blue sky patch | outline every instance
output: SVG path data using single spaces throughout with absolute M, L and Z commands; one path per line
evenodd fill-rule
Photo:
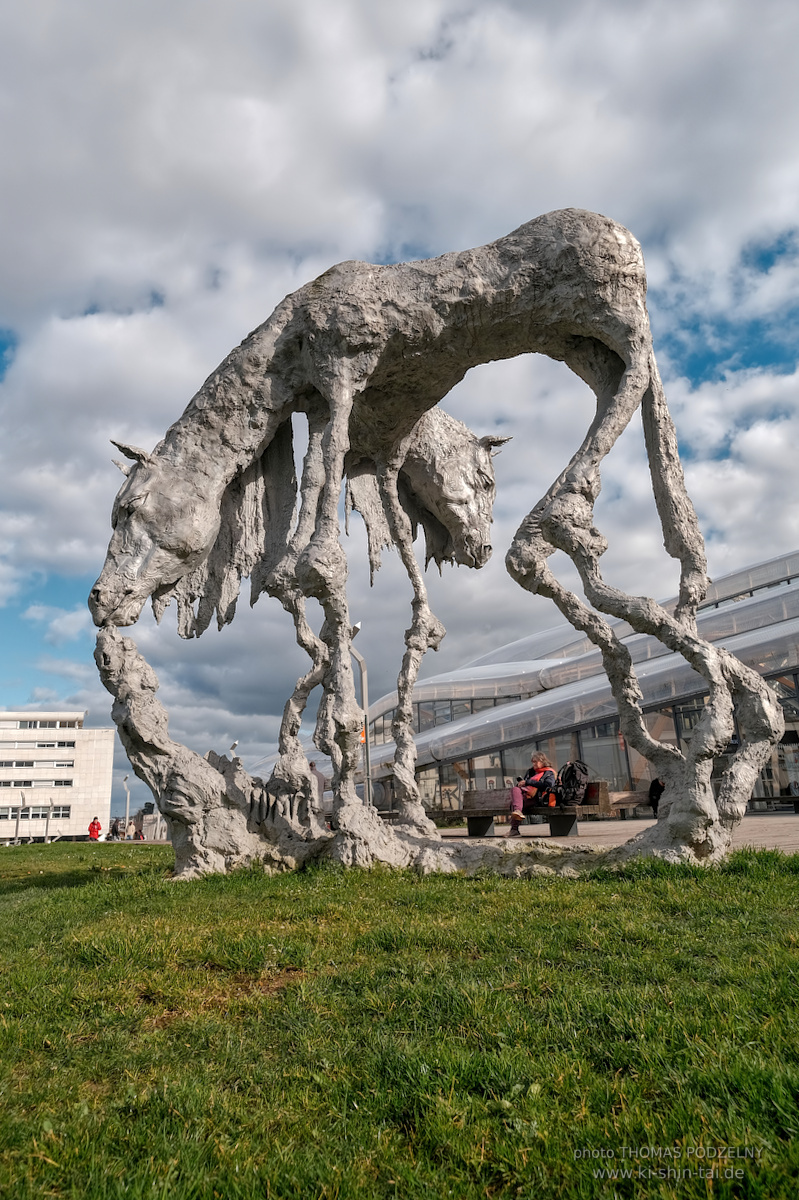
M 754 242 L 745 247 L 741 255 L 741 265 L 745 268 L 761 274 L 767 274 L 784 258 L 796 258 L 799 254 L 799 231 L 792 229 L 783 232 L 774 239 L 758 243 Z
M 60 663 L 85 665 L 93 670 L 93 634 L 83 632 L 73 639 L 57 645 L 44 642 L 45 626 L 42 621 L 26 619 L 23 614 L 33 605 L 71 611 L 86 604 L 88 593 L 94 581 L 94 576 L 67 577 L 52 575 L 32 579 L 21 593 L 0 609 L 0 635 L 4 649 L 0 678 L 0 692 L 3 707 L 10 708 L 32 702 L 34 689 L 50 689 L 62 696 L 68 695 L 82 686 L 80 680 L 66 677 L 50 666 Z
M 794 303 L 763 316 L 736 316 L 735 307 L 721 312 L 702 305 L 702 293 L 691 289 L 685 280 L 675 276 L 666 287 L 650 291 L 651 318 L 656 352 L 669 358 L 673 370 L 686 378 L 695 386 L 722 378 L 731 371 L 762 369 L 779 374 L 788 374 L 795 370 L 799 359 L 799 304 Z M 743 249 L 730 278 L 732 295 L 741 307 L 758 280 L 779 268 L 796 268 L 799 257 L 799 233 L 790 228 L 773 239 L 751 243 Z
M 11 329 L 0 329 L 0 380 L 4 376 L 13 359 L 18 341 L 16 336 Z
M 799 305 L 782 315 L 779 324 L 760 319 L 736 322 L 733 318 L 717 315 L 707 320 L 691 322 L 658 335 L 657 307 L 653 302 L 652 322 L 656 353 L 667 355 L 676 373 L 687 378 L 695 388 L 705 382 L 721 379 L 728 372 L 752 369 L 766 369 L 775 374 L 788 374 L 795 370 L 799 356 Z

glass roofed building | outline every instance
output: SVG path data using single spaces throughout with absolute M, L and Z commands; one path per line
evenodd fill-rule
M 465 788 L 503 788 L 525 773 L 533 750 L 540 749 L 558 766 L 575 757 L 585 760 L 595 776 L 607 780 L 611 791 L 646 791 L 650 780 L 649 763 L 628 746 L 619 729 L 618 714 L 598 649 L 582 634 L 566 623 L 512 642 L 455 670 L 419 682 L 415 688 L 414 719 L 418 757 L 417 775 L 426 807 L 456 809 Z M 785 711 L 786 731 L 755 787 L 755 798 L 799 795 L 799 556 L 797 552 L 724 577 L 712 585 L 698 615 L 699 632 L 707 641 L 720 643 L 768 679 L 778 692 Z M 687 741 L 705 702 L 704 680 L 683 660 L 654 638 L 634 633 L 625 622 L 611 622 L 632 653 L 644 698 L 645 717 L 652 735 L 680 747 Z M 382 808 L 391 798 L 392 720 L 397 695 L 393 692 L 369 707 L 369 732 L 375 800 Z M 718 776 L 738 746 L 735 737 L 713 770 Z

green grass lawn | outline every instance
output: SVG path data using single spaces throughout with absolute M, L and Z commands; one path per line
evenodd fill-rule
M 797 1002 L 799 858 L 764 852 L 737 853 L 723 869 L 703 871 L 652 864 L 578 880 L 433 877 L 326 869 L 272 878 L 253 871 L 177 885 L 168 879 L 171 851 L 156 846 L 61 844 L 0 849 L 0 1105 L 0 1193 L 3 1197 L 264 1198 L 733 1197 L 794 1200 L 799 1194 L 799 1006 Z M 741 1157 L 698 1157 L 727 1146 Z M 633 1178 L 598 1178 L 604 1170 L 629 1171 Z

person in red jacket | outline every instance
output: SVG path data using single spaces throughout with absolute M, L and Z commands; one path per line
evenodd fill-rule
M 88 828 L 89 836 L 90 840 L 98 841 L 102 827 L 97 816 L 95 816 L 90 824 Z
M 555 806 L 555 797 L 552 791 L 556 783 L 556 775 L 553 766 L 548 758 L 542 753 L 534 752 L 531 759 L 531 766 L 524 779 L 523 787 L 529 807 L 538 806 Z

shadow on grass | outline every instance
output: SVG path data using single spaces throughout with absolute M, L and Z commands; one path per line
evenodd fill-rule
M 108 880 L 155 874 L 159 877 L 167 872 L 154 871 L 151 865 L 145 865 L 138 869 L 110 868 L 100 867 L 95 865 L 80 870 L 74 869 L 69 871 L 19 875 L 9 879 L 0 876 L 0 897 L 33 889 L 42 890 L 55 890 L 85 886 L 100 878 Z
M 600 867 L 586 876 L 596 881 L 610 882 L 619 880 L 676 879 L 706 879 L 709 873 L 716 872 L 721 875 L 754 878 L 764 878 L 799 875 L 799 854 L 786 854 L 779 850 L 747 847 L 735 851 L 722 863 L 711 866 L 697 866 L 685 864 L 673 864 L 654 857 L 629 860 L 622 868 Z
M 165 855 L 162 847 L 125 848 L 116 845 L 87 847 L 66 843 L 61 845 L 6 847 L 0 850 L 0 896 L 20 893 L 29 889 L 44 890 L 70 889 L 84 886 L 99 879 L 115 880 L 153 874 L 159 875 L 170 870 L 172 865 L 172 854 Z

